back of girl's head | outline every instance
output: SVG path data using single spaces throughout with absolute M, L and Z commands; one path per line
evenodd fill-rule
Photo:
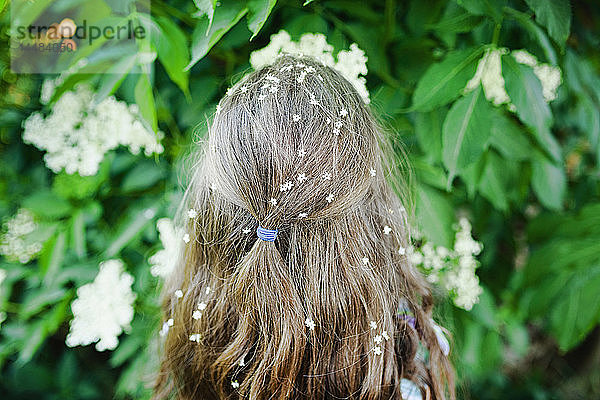
M 402 250 L 409 245 L 408 218 L 402 201 L 406 189 L 384 132 L 354 87 L 338 72 L 310 57 L 285 55 L 277 58 L 274 63 L 244 77 L 221 100 L 205 141 L 201 145 L 178 216 L 190 239 L 183 249 L 177 267 L 165 284 L 162 301 L 165 319 L 174 318 L 166 336 L 161 370 L 155 385 L 155 398 L 174 396 L 179 399 L 239 398 L 264 399 L 310 398 L 401 399 L 400 380 L 409 379 L 421 388 L 424 398 L 441 399 L 454 398 L 452 369 L 438 341 L 431 316 L 432 298 L 423 278 L 409 263 Z M 258 226 L 270 230 L 271 238 L 257 238 Z M 174 296 L 177 288 L 183 291 L 183 297 Z

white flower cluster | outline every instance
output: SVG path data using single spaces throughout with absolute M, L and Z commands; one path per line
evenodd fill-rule
M 560 68 L 551 66 L 550 64 L 539 63 L 535 56 L 534 56 L 525 50 L 517 50 L 512 52 L 512 55 L 517 62 L 530 66 L 541 83 L 544 97 L 547 103 L 557 98 L 556 92 L 562 81 Z
M 28 210 L 23 208 L 18 210 L 16 214 L 10 219 L 4 223 L 4 232 L 0 238 L 0 253 L 10 261 L 26 264 L 40 252 L 42 248 L 42 243 L 27 236 L 35 232 L 38 226 L 35 222 L 32 213 Z
M 505 82 L 502 74 L 501 59 L 503 55 L 508 54 L 508 49 L 504 48 L 488 48 L 485 52 L 483 56 L 479 61 L 475 75 L 467 84 L 464 91 L 468 92 L 476 88 L 481 84 L 487 99 L 497 105 L 504 104 L 508 104 L 509 109 L 514 111 L 515 107 L 512 103 L 505 88 Z M 556 98 L 556 91 L 561 82 L 561 69 L 547 64 L 540 64 L 534 56 L 524 50 L 511 51 L 511 54 L 517 62 L 530 66 L 542 85 L 543 95 L 546 102 L 550 102 Z
M 352 43 L 349 50 L 342 50 L 337 53 L 337 62 L 332 54 L 334 47 L 328 43 L 325 35 L 318 33 L 304 33 L 298 42 L 293 42 L 288 32 L 281 30 L 276 34 L 271 35 L 271 41 L 267 46 L 251 53 L 250 58 L 250 63 L 254 69 L 258 69 L 266 65 L 272 64 L 277 56 L 285 53 L 299 55 L 306 55 L 314 57 L 326 65 L 333 68 L 342 74 L 355 88 L 367 104 L 370 102 L 369 93 L 366 87 L 366 76 L 368 72 L 366 64 L 368 59 L 365 55 L 364 51 L 360 49 L 356 43 Z
M 136 104 L 128 105 L 111 95 L 96 105 L 93 92 L 88 86 L 79 84 L 75 90 L 64 93 L 53 106 L 50 114 L 45 117 L 39 112 L 32 113 L 24 122 L 23 141 L 32 144 L 41 150 L 45 150 L 44 160 L 48 168 L 57 173 L 64 169 L 69 175 L 76 172 L 84 176 L 95 175 L 106 152 L 120 145 L 127 146 L 133 154 L 138 154 L 143 147 L 146 156 L 163 152 L 163 147 L 158 141 L 165 135 L 160 131 L 155 134 L 146 128 L 138 115 L 139 110 Z M 42 96 L 44 101 L 51 90 L 51 83 L 42 88 Z
M 151 265 L 150 273 L 154 276 L 165 278 L 173 271 L 178 259 L 181 243 L 181 232 L 180 232 L 174 228 L 172 220 L 168 218 L 162 218 L 157 221 L 157 228 L 163 248 L 150 257 L 148 261 Z
M 510 102 L 510 99 L 505 89 L 505 82 L 502 75 L 501 62 L 501 56 L 507 53 L 507 49 L 503 48 L 495 48 L 497 49 L 488 48 L 485 52 L 478 64 L 474 77 L 466 84 L 465 91 L 470 91 L 476 88 L 481 84 L 487 99 L 497 105 Z
M 100 262 L 98 274 L 93 282 L 82 286 L 77 291 L 77 298 L 71 304 L 74 318 L 70 323 L 70 329 L 65 342 L 70 348 L 79 345 L 86 345 L 96 342 L 96 350 L 103 351 L 107 349 L 114 350 L 119 342 L 117 337 L 123 332 L 131 329 L 130 324 L 134 315 L 133 303 L 137 295 L 131 289 L 134 279 L 129 273 L 123 271 L 123 261 L 116 259 Z
M 450 250 L 442 246 L 436 247 L 430 242 L 425 242 L 420 248 L 410 247 L 406 252 L 409 261 L 415 265 L 422 267 L 427 275 L 427 279 L 433 283 L 440 283 L 452 294 L 455 305 L 469 311 L 477 303 L 482 292 L 475 270 L 478 266 L 478 262 L 475 257 L 482 251 L 482 245 L 471 237 L 471 226 L 467 218 L 460 218 L 458 228 L 455 236 L 454 249 Z

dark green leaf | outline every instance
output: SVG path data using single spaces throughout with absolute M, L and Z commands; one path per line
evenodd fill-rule
M 448 248 L 452 248 L 454 236 L 451 228 L 455 218 L 452 206 L 448 199 L 440 192 L 423 184 L 419 184 L 418 190 L 417 217 L 421 228 L 424 235 L 436 245 Z
M 559 210 L 563 208 L 563 203 L 567 187 L 566 175 L 563 166 L 555 164 L 539 154 L 532 162 L 532 185 L 533 189 L 541 203 L 547 208 L 555 210 Z
M 189 53 L 187 39 L 183 31 L 170 18 L 164 17 L 157 17 L 156 22 L 160 30 L 160 34 L 152 36 L 156 41 L 155 45 L 157 49 L 158 57 L 172 81 L 176 83 L 185 94 L 189 95 L 188 81 L 189 77 L 186 67 L 189 61 Z
M 22 206 L 30 210 L 37 215 L 43 217 L 55 219 L 63 217 L 69 214 L 72 208 L 70 203 L 49 190 L 39 191 L 24 199 Z
M 568 0 L 524 0 L 534 12 L 536 16 L 536 20 L 547 29 L 551 37 L 563 48 L 569 35 L 571 22 L 571 8 Z

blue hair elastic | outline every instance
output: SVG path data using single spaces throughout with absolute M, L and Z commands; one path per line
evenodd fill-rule
M 272 242 L 276 240 L 278 230 L 277 229 L 273 230 L 271 230 L 258 226 L 257 231 L 257 236 L 264 241 Z

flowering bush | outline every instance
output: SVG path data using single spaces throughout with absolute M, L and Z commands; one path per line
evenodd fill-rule
M 413 187 L 415 235 L 411 247 L 398 249 L 426 274 L 439 304 L 435 327 L 440 346 L 452 351 L 463 396 L 481 399 L 512 398 L 598 398 L 598 360 L 593 349 L 598 347 L 600 264 L 600 205 L 598 168 L 600 161 L 600 65 L 593 28 L 600 19 L 600 11 L 594 1 L 538 0 L 360 2 L 308 0 L 304 2 L 155 0 L 151 8 L 128 8 L 137 2 L 94 1 L 83 7 L 81 2 L 27 2 L 13 8 L 13 21 L 28 21 L 53 12 L 127 21 L 139 18 L 152 34 L 136 42 L 133 49 L 79 43 L 78 51 L 58 57 L 65 71 L 55 77 L 12 73 L 8 52 L 1 53 L 0 174 L 0 365 L 2 398 L 107 398 L 150 398 L 145 380 L 156 367 L 157 345 L 175 321 L 160 321 L 158 292 L 188 235 L 170 219 L 188 177 L 186 156 L 207 129 L 206 119 L 218 111 L 216 103 L 249 69 L 261 67 L 283 52 L 311 54 L 346 76 L 384 124 L 395 141 L 399 162 L 408 160 L 415 178 Z M 419 398 L 409 380 L 400 382 L 404 398 Z M 306 181 L 306 175 L 281 184 L 282 193 Z M 8 27 L 11 10 L 2 1 L 0 16 Z M 388 333 L 377 331 L 374 353 Z M 10 30 L 0 39 L 8 50 Z M 313 330 L 316 321 L 307 318 L 304 325 Z M 200 333 L 193 333 L 189 340 L 200 341 Z M 200 303 L 192 319 L 202 315 Z M 408 311 L 402 317 L 415 324 Z

